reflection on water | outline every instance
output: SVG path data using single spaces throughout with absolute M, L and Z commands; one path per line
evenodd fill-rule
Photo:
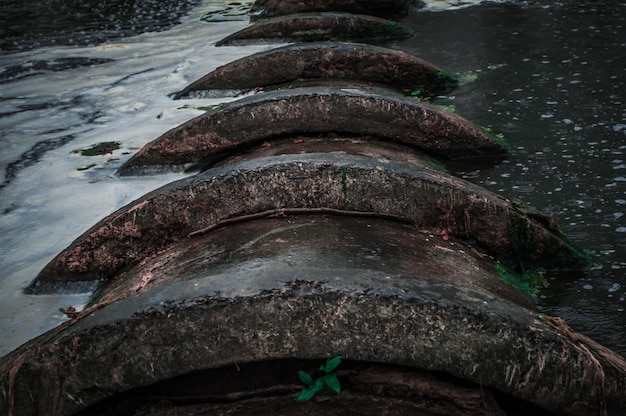
M 0 355 L 67 319 L 58 309 L 72 305 L 80 309 L 90 295 L 25 296 L 22 290 L 53 257 L 79 235 L 100 219 L 147 192 L 181 177 L 177 175 L 163 175 L 139 178 L 118 178 L 113 175 L 122 162 L 146 143 L 162 133 L 200 113 L 193 106 L 217 104 L 213 99 L 182 104 L 171 100 L 168 96 L 217 66 L 267 48 L 214 48 L 216 41 L 244 27 L 247 22 L 235 21 L 208 25 L 199 20 L 206 13 L 224 8 L 223 1 L 207 1 L 181 19 L 183 23 L 167 30 L 107 41 L 97 45 L 41 47 L 8 54 L 0 52 L 0 216 Z M 74 151 L 100 142 L 120 142 L 121 148 L 88 157 Z
M 49 259 L 94 222 L 172 177 L 121 179 L 111 175 L 141 145 L 199 113 L 169 99 L 168 95 L 220 65 L 269 47 L 214 48 L 211 43 L 243 27 L 246 22 L 200 23 L 200 17 L 227 5 L 223 0 L 204 1 L 181 26 L 112 43 L 115 36 L 162 29 L 177 20 L 196 1 L 25 1 L 3 2 L 0 6 L 0 49 L 14 53 L 0 57 L 0 183 L 0 266 L 3 291 L 0 295 L 0 334 L 18 331 L 26 324 L 42 330 L 57 323 L 61 317 L 47 318 L 41 326 L 36 315 L 52 316 L 59 307 L 81 302 L 77 299 L 17 295 Z M 495 166 L 493 162 L 450 163 L 450 171 L 513 199 L 519 199 L 557 216 L 565 233 L 581 247 L 594 252 L 595 267 L 589 271 L 568 271 L 547 275 L 550 285 L 538 301 L 545 312 L 565 317 L 571 326 L 626 355 L 626 214 L 626 3 L 618 1 L 566 0 L 488 4 L 451 10 L 414 12 L 402 21 L 417 32 L 411 39 L 386 45 L 413 53 L 453 72 L 476 76 L 476 80 L 460 86 L 438 102 L 454 107 L 459 114 L 504 135 L 511 148 L 511 156 Z M 85 162 L 70 151 L 106 140 L 123 143 L 120 150 Z M 8 341 L 0 339 L 0 355 L 17 340 L 18 336 Z M 186 105 L 210 105 L 214 100 L 190 100 Z M 434 1 L 429 10 L 442 10 L 443 2 Z M 42 48 L 60 43 L 84 46 Z M 68 33 L 60 33 L 65 27 L 74 28 Z

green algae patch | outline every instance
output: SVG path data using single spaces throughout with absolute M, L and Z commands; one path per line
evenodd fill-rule
M 457 75 L 456 78 L 459 85 L 463 85 L 468 84 L 474 82 L 478 79 L 478 74 L 469 72 L 465 72 L 467 73 L 462 73 Z
M 364 33 L 368 34 L 371 39 L 399 39 L 413 37 L 413 31 L 407 27 L 395 21 L 388 20 L 380 24 L 380 22 L 361 21 L 360 26 Z
M 528 272 L 521 274 L 515 273 L 499 262 L 495 262 L 494 266 L 503 282 L 524 294 L 533 298 L 537 297 L 541 289 L 546 289 L 549 285 L 542 272 L 538 271 Z
M 452 105 L 442 104 L 434 104 L 438 107 L 449 112 L 454 113 L 456 112 L 456 106 Z
M 450 88 L 457 87 L 461 82 L 459 77 L 452 73 L 443 70 L 439 70 L 436 75 L 438 79 L 445 83 L 446 87 Z
M 505 138 L 503 133 L 494 133 L 493 129 L 489 127 L 481 126 L 482 129 L 487 133 L 488 133 L 491 138 L 502 147 L 502 148 L 507 150 L 507 152 L 510 150 L 510 146 Z

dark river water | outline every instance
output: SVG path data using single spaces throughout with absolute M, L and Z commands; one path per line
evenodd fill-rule
M 415 38 L 392 45 L 428 60 L 449 71 L 468 75 L 473 80 L 439 101 L 454 106 L 459 114 L 504 135 L 511 148 L 511 157 L 496 166 L 457 165 L 450 168 L 457 174 L 512 199 L 519 199 L 556 216 L 564 232 L 580 247 L 591 252 L 595 265 L 590 271 L 564 271 L 558 275 L 549 275 L 550 287 L 543 291 L 538 302 L 541 308 L 551 314 L 564 317 L 571 326 L 603 342 L 626 355 L 626 315 L 625 311 L 626 263 L 626 1 L 571 1 L 567 0 L 482 5 L 437 13 L 415 13 L 403 21 L 416 31 Z
M 511 156 L 500 162 L 449 164 L 451 172 L 512 199 L 518 199 L 556 216 L 565 234 L 581 248 L 590 251 L 594 264 L 590 271 L 567 270 L 546 274 L 550 284 L 537 298 L 538 306 L 547 313 L 565 318 L 571 326 L 626 356 L 626 1 L 615 0 L 603 1 L 575 0 L 556 1 L 541 0 L 534 2 L 488 3 L 439 11 L 415 11 L 402 20 L 416 32 L 414 38 L 385 45 L 409 52 L 432 62 L 447 71 L 460 74 L 467 82 L 437 102 L 453 107 L 457 113 L 504 136 L 510 146 Z M 0 53 L 5 55 L 57 45 L 92 45 L 139 33 L 165 31 L 201 1 L 138 1 L 124 0 L 100 2 L 84 0 L 12 1 L 0 0 Z
M 201 0 L 139 0 L 108 0 L 104 1 L 82 0 L 1 0 L 0 5 L 0 50 L 7 52 L 15 52 L 44 46 L 59 45 L 88 45 L 145 32 L 165 30 L 173 24 Z

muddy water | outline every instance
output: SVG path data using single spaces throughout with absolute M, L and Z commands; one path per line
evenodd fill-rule
M 157 186 L 181 177 L 176 175 L 141 178 L 116 178 L 113 172 L 141 145 L 200 112 L 189 107 L 214 104 L 212 100 L 191 100 L 186 107 L 166 96 L 220 65 L 258 51 L 265 47 L 214 48 L 211 44 L 247 24 L 236 16 L 242 6 L 221 1 L 149 2 L 110 1 L 107 8 L 86 7 L 100 2 L 47 0 L 43 2 L 9 1 L 0 6 L 0 100 L 0 301 L 0 355 L 65 319 L 57 308 L 83 304 L 89 295 L 26 296 L 20 291 L 53 256 L 99 219 Z M 626 355 L 626 155 L 626 2 L 550 1 L 481 4 L 465 7 L 451 0 L 454 7 L 439 1 L 403 19 L 417 34 L 409 40 L 386 45 L 411 52 L 471 81 L 437 101 L 453 107 L 460 114 L 504 136 L 511 146 L 511 157 L 497 164 L 492 161 L 448 165 L 452 172 L 513 199 L 518 199 L 556 215 L 565 233 L 581 247 L 593 253 L 593 271 L 563 271 L 560 275 L 548 274 L 549 285 L 536 300 L 544 312 L 565 317 L 572 327 Z M 87 160 L 72 151 L 104 140 L 120 141 L 121 149 Z M 228 7 L 222 23 L 202 23 L 200 17 Z

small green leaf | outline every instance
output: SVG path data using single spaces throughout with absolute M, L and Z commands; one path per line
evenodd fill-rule
M 313 383 L 312 377 L 307 373 L 303 371 L 298 371 L 298 376 L 301 381 L 307 386 L 311 386 Z
M 302 391 L 296 398 L 297 401 L 305 401 L 309 400 L 315 395 L 317 391 L 313 387 L 315 386 L 311 386 L 307 388 L 302 390 Z
M 296 398 L 297 401 L 306 401 L 310 399 L 319 391 L 323 389 L 324 385 L 324 383 L 318 383 L 316 380 L 316 383 L 302 390 L 302 391 Z
M 317 387 L 317 391 L 319 391 L 323 389 L 325 385 L 325 382 L 323 377 L 319 377 L 321 378 L 316 379 L 314 385 L 316 389 Z
M 341 356 L 337 356 L 335 357 L 327 360 L 325 365 L 320 366 L 320 370 L 325 371 L 323 372 L 329 373 L 333 371 L 341 362 Z
M 331 390 L 337 394 L 339 394 L 341 390 L 340 388 L 340 384 L 339 380 L 336 375 L 332 374 L 330 374 L 324 377 L 324 381 L 327 387 Z

